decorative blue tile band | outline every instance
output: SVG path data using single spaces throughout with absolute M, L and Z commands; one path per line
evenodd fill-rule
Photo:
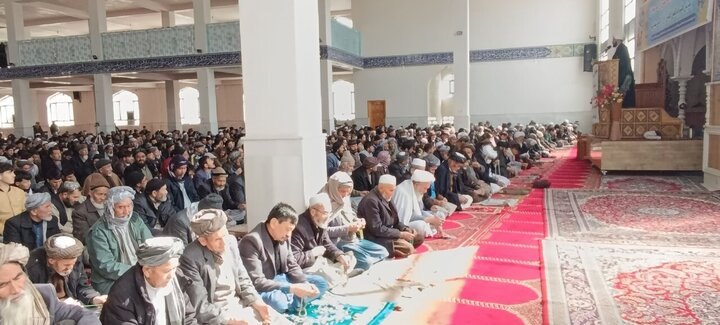
M 179 69 L 222 66 L 237 66 L 241 64 L 241 52 L 226 52 L 222 53 L 194 54 L 177 56 L 83 62 L 35 66 L 29 66 L 0 69 L 0 80 L 19 79 L 96 74 Z M 320 58 L 346 64 L 355 68 L 362 68 L 366 69 L 411 66 L 448 64 L 453 63 L 453 52 L 447 52 L 389 56 L 370 57 L 364 58 L 339 49 L 322 45 L 319 50 Z M 583 56 L 583 44 L 569 44 L 538 47 L 470 51 L 470 62 L 483 62 L 571 57 Z

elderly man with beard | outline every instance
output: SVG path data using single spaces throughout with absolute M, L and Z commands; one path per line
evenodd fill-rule
M 152 171 L 146 164 L 146 152 L 142 149 L 137 149 L 134 153 L 134 162 L 125 168 L 124 175 L 127 175 L 132 172 L 137 171 L 141 172 L 148 180 L 152 179 L 157 175 L 153 175 Z
M 83 183 L 87 177 L 93 172 L 94 168 L 92 161 L 89 157 L 89 152 L 87 144 L 79 144 L 76 149 L 76 154 L 74 154 L 71 160 L 71 164 L 76 175 L 78 183 Z
M 95 164 L 97 172 L 93 174 L 98 173 L 103 176 L 111 187 L 119 186 L 123 185 L 123 184 L 120 178 L 117 174 L 113 172 L 111 160 L 107 159 L 99 159 Z M 85 186 L 82 187 L 85 189 Z
M 278 203 L 271 210 L 265 222 L 258 225 L 240 241 L 240 255 L 254 285 L 263 300 L 277 311 L 283 313 L 287 311 L 295 312 L 302 307 L 302 299 L 307 303 L 321 297 L 327 290 L 328 284 L 322 277 L 314 275 L 305 275 L 292 254 L 289 243 L 290 236 L 298 221 L 298 216 L 292 207 L 284 203 Z
M 241 203 L 234 200 L 231 194 L 227 181 L 228 175 L 224 169 L 220 167 L 217 167 L 211 171 L 211 179 L 207 181 L 204 186 L 201 186 L 198 190 L 199 197 L 204 197 L 211 193 L 219 194 L 223 199 L 223 210 L 239 210 L 241 207 Z M 237 220 L 234 221 L 240 221 L 243 219 Z
M 427 237 L 437 235 L 441 238 L 451 238 L 445 235 L 442 226 L 449 213 L 444 209 L 438 206 L 433 206 L 430 211 L 425 210 L 423 198 L 426 194 L 431 185 L 435 180 L 433 174 L 424 170 L 416 169 L 413 173 L 411 179 L 403 182 L 398 186 L 392 197 L 391 201 L 395 206 L 401 222 L 418 232 L 423 232 Z
M 79 258 L 83 254 L 84 247 L 80 240 L 64 234 L 59 234 L 48 238 L 43 247 L 32 250 L 27 267 L 27 273 L 30 280 L 34 283 L 48 283 L 54 286 L 58 298 L 66 303 L 77 301 L 82 305 L 100 305 L 105 303 L 107 296 L 101 296 L 90 284 L 84 269 L 84 265 Z
M 68 221 L 64 224 L 60 224 L 61 232 L 68 234 L 72 234 L 73 229 L 72 224 L 72 213 L 76 205 L 82 198 L 80 186 L 79 182 L 69 181 L 64 181 L 58 192 L 58 200 L 51 200 L 53 204 L 51 207 L 52 209 L 52 215 L 56 217 L 60 220 L 66 219 Z
M 190 304 L 187 294 L 182 291 L 176 276 L 178 261 L 183 249 L 183 244 L 177 238 L 167 237 L 157 237 L 148 239 L 138 247 L 137 252 L 138 262 L 117 280 L 110 290 L 109 301 L 103 308 L 100 318 L 103 324 L 169 324 L 173 325 L 186 324 L 197 324 L 194 308 Z
M 444 199 L 460 208 L 468 208 L 473 202 L 472 196 L 462 194 L 464 190 L 464 186 L 460 178 L 459 173 L 467 160 L 465 156 L 458 152 L 453 152 L 446 161 L 442 162 L 435 172 L 436 181 L 435 184 L 435 189 L 439 198 Z
M 133 201 L 134 209 L 143 220 L 150 230 L 154 229 L 158 223 L 164 228 L 167 222 L 175 213 L 174 209 L 168 201 L 167 185 L 161 179 L 152 179 L 147 184 L 144 191 L 137 195 Z
M 43 325 L 60 324 L 64 321 L 71 321 L 77 325 L 99 325 L 100 321 L 90 312 L 79 306 L 62 303 L 57 299 L 54 289 L 51 284 L 31 284 L 23 269 L 29 258 L 29 252 L 27 248 L 18 244 L 13 243 L 8 245 L 0 244 L 0 324 L 39 324 Z
M 102 218 L 95 223 L 91 229 L 87 239 L 87 246 L 92 269 L 91 280 L 95 289 L 102 294 L 107 294 L 114 282 L 137 262 L 137 247 L 147 239 L 153 236 L 138 214 L 133 212 L 133 205 L 132 201 L 135 195 L 135 191 L 126 186 L 112 188 L 108 191 L 104 214 Z
M 184 276 L 180 279 L 196 311 L 198 321 L 203 324 L 244 324 L 257 318 L 252 313 L 257 313 L 261 322 L 269 324 L 276 324 L 279 316 L 275 313 L 271 313 L 269 306 L 264 303 L 257 292 L 240 258 L 236 238 L 228 234 L 226 226 L 227 216 L 222 210 L 214 209 L 203 209 L 192 216 L 190 226 L 197 239 L 188 245 L 180 260 L 180 270 Z
M 82 203 L 76 206 L 72 213 L 72 232 L 73 236 L 85 244 L 87 243 L 86 239 L 90 229 L 104 214 L 105 211 L 104 204 L 106 200 L 108 191 L 110 187 L 106 179 L 99 174 L 95 173 L 89 176 L 85 183 L 86 187 L 84 187 L 83 192 L 87 199 Z
M 414 253 L 414 249 L 421 245 L 424 240 L 424 233 L 416 231 L 402 223 L 398 215 L 396 206 L 390 201 L 396 188 L 396 180 L 394 176 L 390 175 L 384 175 L 380 177 L 378 186 L 367 195 L 363 199 L 359 204 L 357 212 L 359 217 L 365 219 L 367 224 L 365 234 L 367 239 L 385 247 L 394 257 L 406 257 Z
M 298 216 L 298 222 L 291 238 L 291 249 L 299 266 L 308 274 L 315 274 L 319 275 L 328 274 L 348 274 L 353 270 L 357 262 L 351 252 L 347 254 L 340 250 L 330 238 L 327 228 L 332 207 L 330 199 L 327 193 L 319 193 L 310 198 L 308 209 Z M 342 284 L 348 279 L 344 276 L 327 278 L 330 288 Z
M 42 246 L 47 238 L 56 234 L 60 233 L 58 219 L 52 215 L 52 206 L 50 194 L 46 193 L 36 193 L 29 196 L 26 201 L 26 210 L 20 214 L 8 220 L 5 224 L 3 239 L 4 243 L 8 243 L 13 242 L 21 244 L 27 247 L 31 250 Z

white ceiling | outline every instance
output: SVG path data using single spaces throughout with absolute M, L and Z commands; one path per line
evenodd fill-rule
M 23 10 L 26 29 L 29 34 L 30 38 L 37 38 L 78 35 L 88 34 L 87 11 L 85 1 L 71 0 L 15 0 L 24 4 Z M 162 27 L 161 22 L 160 11 L 174 11 L 177 25 L 185 25 L 193 23 L 192 1 L 186 0 L 106 0 L 107 22 L 108 31 L 116 31 L 146 29 Z M 211 22 L 225 22 L 239 19 L 239 11 L 236 0 L 211 0 Z M 343 15 L 347 15 L 351 8 L 351 0 L 332 0 L 331 10 Z M 4 27 L 6 18 L 4 5 L 0 5 L 0 41 L 7 41 L 7 31 Z

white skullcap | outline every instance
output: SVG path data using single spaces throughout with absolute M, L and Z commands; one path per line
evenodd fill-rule
M 387 174 L 383 174 L 379 179 L 379 184 L 389 184 L 396 185 L 396 179 L 394 176 Z
M 411 163 L 412 167 L 413 166 L 424 168 L 426 167 L 426 163 L 425 160 L 418 158 L 414 158 Z
M 59 236 L 55 238 L 54 242 L 54 246 L 60 249 L 66 249 L 75 245 L 76 245 L 76 241 L 75 238 L 67 236 Z
M 331 201 L 329 195 L 326 193 L 320 193 L 312 196 L 309 200 L 309 205 L 307 206 L 311 207 L 315 206 L 319 204 L 322 204 L 325 211 L 330 212 L 332 209 Z
M 427 183 L 431 183 L 435 181 L 435 178 L 433 174 L 427 171 L 421 170 L 415 170 L 412 175 L 411 180 L 414 182 Z
M 514 138 L 525 137 L 525 133 L 523 132 L 515 132 L 513 135 Z

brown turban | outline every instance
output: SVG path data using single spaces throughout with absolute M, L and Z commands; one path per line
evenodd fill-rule
M 378 160 L 374 157 L 366 157 L 363 161 L 362 163 L 365 168 L 367 169 L 371 169 L 375 168 L 378 164 Z
M 5 264 L 12 263 L 18 263 L 24 266 L 27 262 L 29 258 L 29 252 L 28 248 L 22 245 L 15 243 L 4 244 L 0 243 L 0 266 Z
M 227 216 L 224 211 L 217 209 L 205 209 L 198 212 L 191 218 L 190 225 L 191 230 L 198 236 L 205 236 L 218 231 L 227 224 Z
M 87 197 L 91 191 L 99 187 L 105 187 L 110 188 L 109 182 L 107 180 L 102 174 L 98 173 L 91 173 L 86 179 L 83 185 L 82 194 Z
M 47 253 L 47 257 L 49 258 L 61 260 L 77 258 L 83 253 L 84 247 L 82 243 L 77 239 L 71 236 L 64 234 L 57 234 L 47 239 L 44 246 Z

